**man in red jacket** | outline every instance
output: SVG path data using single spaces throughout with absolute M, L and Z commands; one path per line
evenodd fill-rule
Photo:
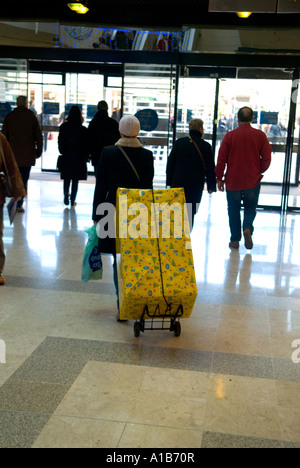
M 224 192 L 224 186 L 226 185 L 229 221 L 231 233 L 231 240 L 229 247 L 233 249 L 238 249 L 242 237 L 241 208 L 243 200 L 244 212 L 243 231 L 245 243 L 245 247 L 250 250 L 253 248 L 253 244 L 252 237 L 254 230 L 253 224 L 255 219 L 263 174 L 269 167 L 271 163 L 271 156 L 272 150 L 265 133 L 260 130 L 255 129 L 251 126 L 254 116 L 253 110 L 248 107 L 242 107 L 238 113 L 238 128 L 226 134 L 220 147 L 216 169 L 219 190 Z

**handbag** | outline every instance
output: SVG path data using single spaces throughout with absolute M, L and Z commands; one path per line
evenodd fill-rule
M 190 137 L 190 142 L 193 143 L 197 150 L 199 154 L 202 161 L 202 162 L 204 169 L 206 175 L 207 173 L 207 168 L 206 164 L 204 160 L 204 158 L 200 149 L 195 141 L 191 138 Z
M 9 175 L 6 163 L 3 147 L 1 137 L 0 140 L 0 152 L 4 167 L 4 172 L 0 172 L 0 182 L 2 186 L 4 197 L 12 197 L 13 195 L 13 185 Z
M 57 161 L 57 168 L 59 172 L 60 170 L 60 173 L 63 169 L 63 156 L 61 155 L 59 155 Z

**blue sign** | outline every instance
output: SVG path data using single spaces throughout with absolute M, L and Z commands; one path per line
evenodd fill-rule
M 98 110 L 97 105 L 88 105 L 87 108 L 87 119 L 93 119 L 96 114 Z
M 151 132 L 157 129 L 159 121 L 159 120 L 157 112 L 151 109 L 143 109 L 145 110 L 138 111 L 135 115 L 136 118 L 140 121 L 141 129 L 142 130 L 147 132 Z
M 59 115 L 60 113 L 60 107 L 59 103 L 49 102 L 45 102 L 43 105 L 43 114 L 48 115 Z
M 10 113 L 12 109 L 10 104 L 6 102 L 1 102 L 0 105 L 0 123 L 3 123 L 5 116 L 9 113 Z
M 260 124 L 266 124 L 277 125 L 278 123 L 278 112 L 269 112 L 261 111 L 260 116 Z
M 71 108 L 74 106 L 76 106 L 80 108 L 82 113 L 83 109 L 83 105 L 81 104 L 69 103 L 65 105 L 65 115 L 68 116 Z
M 252 123 L 255 124 L 259 123 L 258 122 L 258 111 L 255 111 L 253 112 L 254 116 Z

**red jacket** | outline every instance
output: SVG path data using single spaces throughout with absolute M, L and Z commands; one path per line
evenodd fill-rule
M 250 124 L 242 124 L 236 129 L 226 134 L 223 140 L 219 151 L 218 160 L 216 168 L 216 173 L 218 181 L 222 181 L 225 173 L 225 182 L 227 190 L 235 191 L 251 189 L 257 186 L 263 178 L 263 174 L 269 167 L 271 163 L 271 157 L 272 149 L 264 132 L 260 130 L 254 129 Z

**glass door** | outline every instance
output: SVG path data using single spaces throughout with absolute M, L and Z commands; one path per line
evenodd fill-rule
M 288 203 L 288 211 L 300 211 L 300 93 L 293 93 L 293 98 L 297 98 L 296 116 L 295 123 L 295 128 L 293 137 L 293 146 L 291 166 L 291 177 L 289 190 Z
M 166 166 L 168 157 L 172 143 L 173 135 L 173 125 L 175 102 L 176 65 L 136 65 L 125 64 L 124 86 L 124 102 L 123 115 L 130 114 L 136 115 L 141 122 L 141 128 L 140 139 L 144 146 L 153 152 L 155 160 L 155 175 L 154 184 L 155 188 L 166 188 Z
M 30 108 L 36 115 L 40 123 L 43 135 L 44 144 L 42 158 L 37 161 L 37 168 L 44 170 L 56 170 L 57 159 L 58 155 L 58 133 L 62 118 L 63 113 L 65 106 L 65 95 L 64 74 L 29 73 L 29 80 L 28 91 L 30 103 Z
M 204 137 L 211 145 L 213 140 L 214 120 L 214 113 L 216 90 L 216 80 L 208 78 L 185 78 L 180 80 L 178 99 L 177 124 L 176 130 L 177 132 L 176 139 L 189 134 L 189 122 L 191 119 L 198 118 L 203 120 L 205 133 Z
M 272 147 L 272 162 L 262 181 L 262 188 L 259 203 L 259 207 L 276 209 L 280 210 L 281 203 L 287 136 L 290 107 L 290 100 L 292 81 L 288 79 L 224 79 L 220 80 L 219 94 L 218 115 L 217 138 L 216 157 L 224 135 L 237 126 L 236 115 L 239 109 L 244 106 L 249 106 L 255 111 L 255 119 L 253 126 L 265 132 L 269 140 Z M 296 157 L 292 169 L 291 179 L 295 181 L 296 175 Z
M 56 171 L 57 158 L 59 154 L 58 143 L 58 138 L 60 125 L 64 122 L 68 115 L 70 108 L 74 105 L 80 106 L 84 119 L 84 125 L 87 127 L 97 111 L 97 105 L 99 101 L 106 100 L 109 107 L 109 115 L 116 118 L 118 121 L 121 107 L 122 85 L 122 77 L 111 77 L 100 74 L 88 74 L 68 73 L 64 74 L 29 73 L 29 85 L 30 107 L 36 114 L 40 122 L 44 139 L 44 149 L 42 157 L 37 163 L 43 171 Z M 93 166 L 89 163 L 88 168 L 89 172 L 94 172 Z

